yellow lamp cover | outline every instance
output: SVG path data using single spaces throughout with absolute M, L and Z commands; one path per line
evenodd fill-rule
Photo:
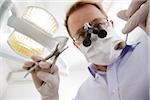
M 31 57 L 31 56 L 36 54 L 36 55 L 38 54 L 39 55 L 43 53 L 44 51 L 44 47 L 30 38 L 22 34 L 15 31 L 9 36 L 9 37 L 7 41 L 9 45 L 12 49 L 13 50 L 17 53 L 21 55 L 22 56 L 27 57 Z

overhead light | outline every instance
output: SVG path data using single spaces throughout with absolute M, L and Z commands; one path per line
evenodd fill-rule
M 44 9 L 37 7 L 32 6 L 28 7 L 23 16 L 23 18 L 27 20 L 33 24 L 37 26 L 45 31 L 49 33 L 53 33 L 55 30 L 56 32 L 56 30 L 58 26 L 57 22 L 53 16 L 53 15 L 48 12 Z
M 30 38 L 22 34 L 15 31 L 9 36 L 8 41 L 8 43 L 11 48 L 17 53 L 21 55 L 21 56 L 30 57 L 33 55 L 37 54 L 39 55 L 43 53 L 44 51 L 44 47 L 40 44 L 36 42 Z
M 10 16 L 7 23 L 10 27 L 14 28 L 14 32 L 9 36 L 8 41 L 9 46 L 18 54 L 24 57 L 30 57 L 33 55 L 41 55 L 42 57 L 46 56 L 51 53 L 54 52 L 55 49 L 57 44 L 59 43 L 59 49 L 64 49 L 62 48 L 66 45 L 68 38 L 64 37 L 54 37 L 52 36 L 58 27 L 58 24 L 54 17 L 48 12 L 45 9 L 37 7 L 30 6 L 29 8 L 28 6 L 22 17 L 19 17 L 15 15 Z M 68 69 L 66 65 L 63 61 L 61 57 L 60 58 L 57 63 L 61 68 L 59 68 L 60 70 L 63 74 L 68 74 Z M 53 59 L 54 58 L 50 59 L 53 60 Z
M 14 28 L 14 32 L 9 36 L 8 41 L 9 46 L 17 53 L 23 56 L 28 57 L 32 56 L 34 54 L 42 54 L 44 51 L 44 47 L 49 48 L 53 48 L 53 43 L 55 46 L 55 42 L 56 42 L 52 37 L 52 33 L 54 33 L 58 27 L 58 26 L 57 22 L 53 16 L 44 9 L 37 7 L 30 6 L 29 8 L 28 6 L 25 12 L 22 16 L 21 18 L 17 17 L 18 16 L 12 15 L 8 20 L 8 25 Z

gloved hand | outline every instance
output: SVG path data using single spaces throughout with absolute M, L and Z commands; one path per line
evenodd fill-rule
M 40 62 L 39 65 L 41 69 L 35 69 L 34 72 L 33 70 L 31 74 L 35 85 L 37 89 L 41 95 L 42 96 L 42 100 L 59 100 L 58 90 L 59 88 L 59 77 L 58 70 L 57 66 L 53 66 L 50 70 L 50 67 L 51 63 L 47 62 Z M 31 57 L 33 61 L 28 61 L 24 63 L 23 68 L 27 70 L 31 68 L 32 65 L 41 59 L 43 58 L 34 55 L 34 56 Z
M 126 34 L 130 32 L 135 28 L 138 26 L 140 26 L 149 36 L 150 34 L 150 0 L 132 0 L 132 1 L 128 9 L 129 10 L 123 10 L 118 13 L 118 17 L 119 17 L 127 21 L 128 21 L 122 31 L 125 35 Z

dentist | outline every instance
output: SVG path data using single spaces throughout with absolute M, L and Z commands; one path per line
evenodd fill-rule
M 136 1 L 134 0 L 127 11 L 122 11 L 117 14 L 123 19 L 128 20 L 127 24 L 123 30 L 125 34 L 133 30 L 135 27 L 139 26 L 144 30 L 146 34 L 136 43 L 131 45 L 126 44 L 116 33 L 113 29 L 113 21 L 109 20 L 107 15 L 103 9 L 102 5 L 100 3 L 85 1 L 83 1 L 79 1 L 72 5 L 68 11 L 66 15 L 65 25 L 70 36 L 73 40 L 74 45 L 84 54 L 86 59 L 92 64 L 88 66 L 89 72 L 91 75 L 81 86 L 74 100 L 149 100 L 149 73 L 150 63 L 149 65 L 150 57 L 150 41 L 148 35 L 150 34 L 149 21 L 149 1 L 147 0 L 147 2 L 143 0 L 143 2 Z M 59 95 L 58 91 L 59 87 L 59 75 L 57 66 L 50 69 L 52 71 L 48 74 L 45 70 L 49 69 L 51 63 L 47 62 L 40 62 L 39 64 L 42 70 L 36 70 L 31 73 L 36 87 L 42 97 L 42 100 L 59 100 Z M 41 58 L 37 56 L 32 56 L 33 61 L 29 61 L 24 63 L 23 68 L 28 69 Z

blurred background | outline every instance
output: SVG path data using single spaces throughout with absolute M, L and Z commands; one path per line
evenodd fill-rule
M 38 53 L 43 55 L 47 54 L 48 50 L 47 48 L 35 43 L 31 40 L 26 37 L 16 35 L 17 33 L 15 29 L 7 25 L 8 20 L 10 16 L 14 15 L 19 17 L 24 18 L 34 24 L 39 24 L 41 29 L 46 33 L 51 33 L 44 36 L 50 37 L 65 36 L 69 37 L 66 30 L 64 26 L 64 20 L 66 11 L 69 7 L 75 0 L 0 0 L 0 100 L 41 100 L 40 95 L 35 88 L 30 75 L 27 78 L 23 78 L 26 72 L 22 68 L 23 63 L 28 60 L 32 60 L 29 57 L 30 53 L 22 50 L 31 49 L 31 50 L 35 51 L 31 53 Z M 80 86 L 84 81 L 90 75 L 87 68 L 88 64 L 86 60 L 83 55 L 79 52 L 73 44 L 70 38 L 67 44 L 70 47 L 60 55 L 56 64 L 58 65 L 60 72 L 60 87 L 59 92 L 60 96 L 60 100 L 71 100 L 76 94 Z M 126 22 L 120 19 L 116 15 L 118 11 L 123 9 L 127 9 L 131 1 L 132 0 L 96 0 L 101 2 L 108 13 L 109 19 L 113 19 L 116 32 L 124 39 L 126 35 L 121 34 L 121 30 Z M 142 29 L 136 28 L 133 32 L 131 35 L 130 33 L 128 43 L 134 42 L 138 40 L 142 33 Z M 22 49 L 17 46 L 23 43 L 17 44 L 16 40 L 17 41 L 21 41 L 21 39 L 24 41 L 23 46 L 31 42 L 30 48 L 24 48 Z M 43 20 L 47 18 L 46 22 L 50 21 L 52 22 L 51 26 L 53 27 L 49 30 L 46 30 L 47 23 L 41 24 L 39 20 Z M 17 27 L 20 27 L 19 23 Z M 39 12 L 40 13 L 36 13 L 36 11 Z M 14 43 L 15 45 L 10 44 Z M 24 27 L 26 26 L 21 26 Z M 138 35 L 137 33 L 138 30 Z

